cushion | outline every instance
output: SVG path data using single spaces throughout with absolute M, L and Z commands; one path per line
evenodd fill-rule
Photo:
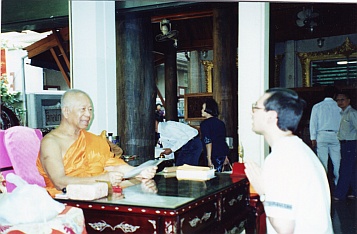
M 36 184 L 42 187 L 45 187 L 45 183 L 44 178 L 40 175 L 36 166 L 36 162 L 38 155 L 40 147 L 40 142 L 42 138 L 41 131 L 30 128 L 22 126 L 17 126 L 9 128 L 5 132 L 4 141 L 6 150 L 11 161 L 14 169 L 15 174 L 19 176 L 30 184 Z

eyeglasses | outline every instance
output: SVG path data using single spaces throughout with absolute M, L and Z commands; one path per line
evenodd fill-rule
M 252 111 L 254 114 L 255 110 L 263 110 L 266 108 L 264 107 L 259 107 L 258 108 L 257 103 L 253 103 L 252 106 Z

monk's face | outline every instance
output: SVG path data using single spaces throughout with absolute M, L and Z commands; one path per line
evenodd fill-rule
M 69 109 L 69 113 L 68 117 L 70 122 L 75 125 L 80 129 L 84 129 L 88 128 L 91 119 L 93 115 L 93 109 L 91 100 L 85 94 L 79 93 L 75 95 L 74 96 L 74 97 L 71 102 L 72 102 Z

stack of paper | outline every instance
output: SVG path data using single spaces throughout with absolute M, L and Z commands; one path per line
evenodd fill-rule
M 160 172 L 156 174 L 162 175 L 166 178 L 169 178 L 176 177 L 176 171 L 178 167 L 174 166 L 170 167 L 166 167 Z
M 108 184 L 103 182 L 96 182 L 98 183 L 86 184 L 68 184 L 66 188 L 67 192 L 66 196 L 67 195 L 69 199 L 82 200 L 92 200 L 107 196 L 108 194 Z
M 163 170 L 164 173 L 167 173 L 176 172 L 178 168 L 177 166 L 174 166 L 170 167 L 165 167 Z
M 182 166 L 177 167 L 176 174 L 177 179 L 188 180 L 197 180 L 199 181 L 208 180 L 214 177 L 215 175 L 215 170 L 208 167 L 198 166 L 194 166 L 186 165 L 186 164 Z

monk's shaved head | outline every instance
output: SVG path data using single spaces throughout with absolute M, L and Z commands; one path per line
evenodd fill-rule
M 61 106 L 62 108 L 67 107 L 73 107 L 73 106 L 76 102 L 77 99 L 74 97 L 79 96 L 85 96 L 90 100 L 91 100 L 89 96 L 86 92 L 83 91 L 78 89 L 71 89 L 67 91 L 63 94 L 63 95 L 61 99 Z

